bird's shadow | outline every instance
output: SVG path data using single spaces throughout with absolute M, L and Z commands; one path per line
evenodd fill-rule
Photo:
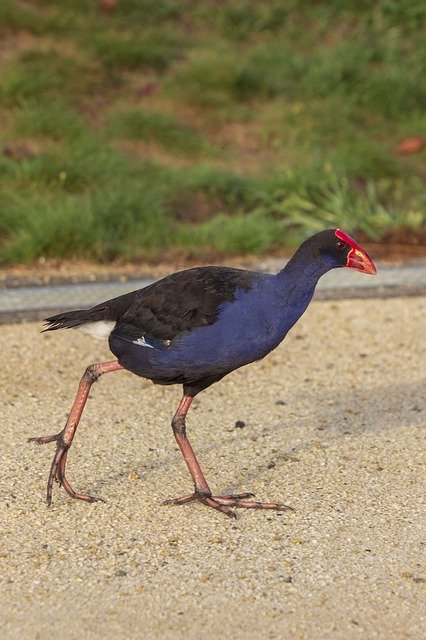
M 268 467 L 277 453 L 281 460 L 293 460 L 297 454 L 319 443 L 328 444 L 347 436 L 384 431 L 391 431 L 413 424 L 425 424 L 425 379 L 411 384 L 392 384 L 358 388 L 351 393 L 346 390 L 330 391 L 321 395 L 321 404 L 315 402 L 314 384 L 306 398 L 307 411 L 300 417 L 290 417 L 292 402 L 282 408 L 282 418 L 275 412 L 265 423 L 249 425 L 244 428 L 233 428 L 234 424 L 221 424 L 225 436 L 220 444 L 216 442 L 208 444 L 208 434 L 201 444 L 196 445 L 196 453 L 202 465 L 204 455 L 215 451 L 220 459 L 227 455 L 232 458 L 233 450 L 249 440 L 253 441 L 252 447 L 259 449 L 259 463 L 254 463 L 253 467 L 245 473 L 237 472 L 238 489 L 244 488 L 268 471 Z M 169 471 L 181 467 L 184 474 L 184 464 L 181 455 L 177 448 L 156 459 L 142 460 L 135 457 L 116 477 L 106 476 L 99 481 L 103 486 L 112 484 L 120 476 L 135 470 L 143 481 L 148 481 L 159 470 Z M 197 421 L 192 417 L 188 419 L 189 437 L 197 428 Z M 231 484 L 220 490 L 226 493 L 237 491 L 237 485 Z M 280 432 L 280 438 L 273 437 Z M 170 428 L 171 443 L 173 438 Z M 282 435 L 284 429 L 287 435 Z

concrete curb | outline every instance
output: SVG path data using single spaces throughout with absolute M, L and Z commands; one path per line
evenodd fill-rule
M 13 287 L 0 290 L 0 324 L 38 320 L 65 309 L 76 308 L 88 308 L 100 302 L 146 286 L 154 282 L 154 278 L 131 279 L 124 282 L 117 281 L 43 286 Z M 399 266 L 388 266 L 379 264 L 377 278 L 365 277 L 350 270 L 333 270 L 320 280 L 315 296 L 317 300 L 364 298 L 382 298 L 426 295 L 426 263 L 422 263 Z

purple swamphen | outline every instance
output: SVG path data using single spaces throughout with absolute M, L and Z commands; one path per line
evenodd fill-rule
M 182 504 L 197 500 L 230 516 L 236 515 L 229 507 L 239 507 L 283 510 L 290 507 L 276 503 L 251 501 L 251 493 L 213 496 L 186 434 L 186 415 L 193 399 L 197 394 L 239 367 L 263 358 L 278 346 L 309 305 L 319 278 L 334 267 L 349 267 L 368 274 L 376 274 L 376 268 L 366 252 L 343 230 L 331 229 L 315 234 L 303 243 L 283 269 L 276 275 L 216 266 L 194 268 L 174 273 L 145 288 L 112 299 L 87 310 L 70 311 L 46 319 L 46 331 L 73 327 L 100 339 L 108 339 L 110 349 L 117 359 L 89 366 L 81 379 L 75 400 L 64 429 L 59 434 L 29 439 L 39 444 L 56 441 L 56 449 L 47 484 L 47 503 L 51 504 L 53 481 L 57 480 L 71 497 L 91 502 L 98 498 L 75 492 L 65 475 L 67 455 L 92 385 L 102 374 L 123 369 L 162 385 L 183 384 L 183 396 L 172 421 L 173 433 L 186 462 L 194 484 L 194 493 L 166 502 L 170 504 Z

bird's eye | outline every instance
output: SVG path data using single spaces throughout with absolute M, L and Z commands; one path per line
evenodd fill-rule
M 340 241 L 339 240 L 336 244 L 336 246 L 339 250 L 343 250 L 345 247 L 345 243 L 344 243 Z

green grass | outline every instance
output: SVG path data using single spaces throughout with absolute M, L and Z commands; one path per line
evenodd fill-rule
M 182 124 L 174 117 L 161 112 L 145 111 L 138 109 L 133 109 L 128 111 L 114 113 L 111 118 L 108 131 L 112 137 L 130 140 L 141 140 L 157 142 L 169 151 L 185 154 L 199 153 L 203 151 L 207 153 L 209 146 L 200 134 L 192 128 Z
M 167 231 L 163 221 L 164 211 L 160 195 L 147 184 L 130 182 L 126 184 L 113 184 L 86 194 L 56 194 L 39 192 L 36 197 L 29 194 L 3 193 L 0 199 L 0 235 L 8 236 L 8 241 L 3 250 L 3 261 L 29 262 L 41 255 L 48 257 L 83 257 L 102 261 L 111 260 L 120 256 L 129 259 L 141 258 L 149 250 L 159 250 L 166 239 Z
M 203 257 L 213 250 L 220 254 L 261 253 L 294 245 L 319 229 L 337 225 L 377 240 L 411 229 L 420 238 L 425 237 L 424 151 L 408 156 L 397 155 L 397 144 L 405 138 L 425 134 L 426 83 L 424 73 L 426 10 L 420 0 L 382 0 L 375 4 L 345 0 L 320 1 L 236 0 L 222 2 L 184 3 L 173 0 L 120 0 L 113 12 L 103 12 L 96 2 L 43 0 L 27 3 L 4 0 L 0 6 L 0 29 L 3 45 L 0 61 L 0 144 L 13 152 L 0 156 L 0 263 L 30 262 L 40 257 L 82 257 L 105 262 L 120 257 L 132 260 L 161 258 L 164 251 Z M 25 150 L 15 156 L 14 147 Z
M 38 51 L 33 48 L 19 54 L 4 66 L 0 88 L 0 103 L 10 107 L 21 104 L 27 100 L 36 104 L 37 101 L 56 100 L 63 97 L 73 101 L 79 97 L 87 95 L 102 88 L 102 81 L 105 81 L 105 75 L 96 68 L 68 55 L 62 55 L 53 49 Z
M 84 120 L 76 110 L 56 96 L 55 99 L 35 102 L 29 101 L 21 103 L 21 109 L 16 112 L 17 121 L 16 130 L 17 134 L 25 136 L 38 137 L 45 137 L 57 140 L 65 140 L 70 139 L 87 134 L 87 126 Z
M 123 34 L 115 32 L 102 32 L 93 39 L 92 46 L 95 53 L 107 68 L 120 69 L 152 69 L 163 73 L 172 63 L 180 58 L 185 45 L 184 41 L 171 29 L 159 29 L 145 29 L 139 34 Z

